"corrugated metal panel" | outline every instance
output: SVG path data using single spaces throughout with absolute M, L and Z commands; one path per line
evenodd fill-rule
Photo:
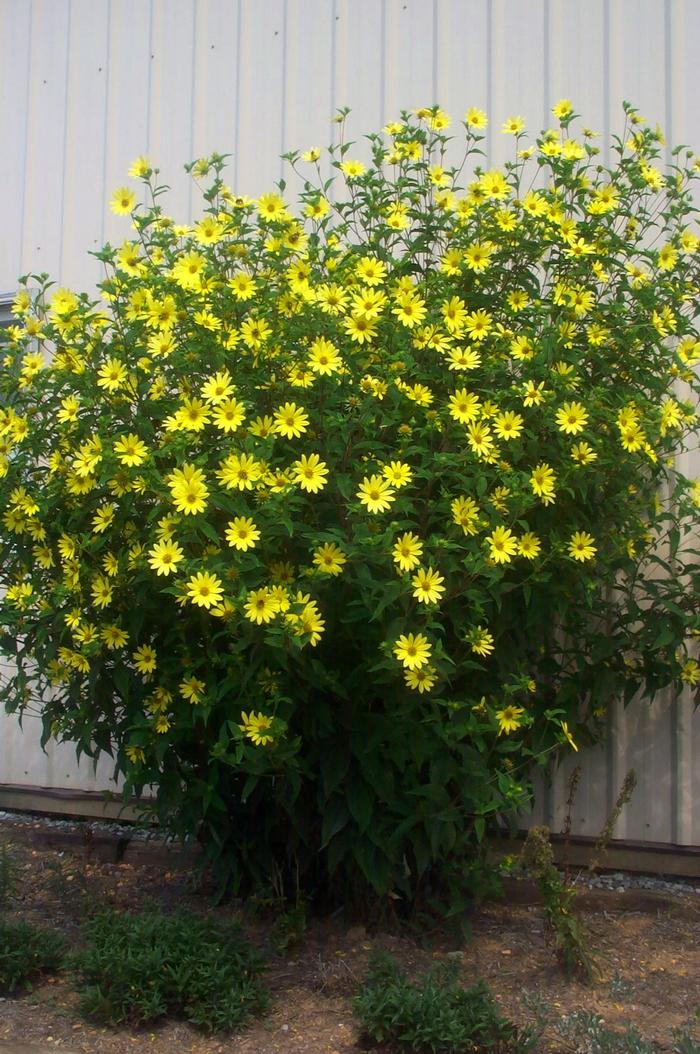
M 100 277 L 99 265 L 86 253 L 108 240 L 117 244 L 129 234 L 123 220 L 108 213 L 107 198 L 127 177 L 128 164 L 139 154 L 149 155 L 172 188 L 166 207 L 183 223 L 200 212 L 197 194 L 181 169 L 184 162 L 215 150 L 232 155 L 227 178 L 235 191 L 253 196 L 269 189 L 282 175 L 281 152 L 329 143 L 338 132 L 330 119 L 338 106 L 352 107 L 349 133 L 359 157 L 368 149 L 361 137 L 410 107 L 439 102 L 458 120 L 470 104 L 488 109 L 487 165 L 500 164 L 511 155 L 513 139 L 500 133 L 502 120 L 519 112 L 534 130 L 551 123 L 549 109 L 560 96 L 571 96 L 588 125 L 602 133 L 602 143 L 622 127 L 621 100 L 628 99 L 665 128 L 669 141 L 700 145 L 700 110 L 694 102 L 694 78 L 700 34 L 700 5 L 691 0 L 393 0 L 0 0 L 0 59 L 5 87 L 0 102 L 5 147 L 0 157 L 0 184 L 6 205 L 0 251 L 0 290 L 13 288 L 19 273 L 48 270 L 61 284 L 91 288 Z M 641 783 L 617 830 L 622 837 L 700 845 L 700 762 L 700 720 L 687 697 L 612 711 L 608 744 L 588 754 L 573 816 L 576 833 L 597 834 L 629 766 L 637 769 Z M 76 766 L 70 746 L 40 752 L 35 718 L 21 734 L 12 718 L 0 716 L 0 781 L 93 790 L 109 782 L 110 764 Z M 567 775 L 576 759 L 565 761 L 550 788 L 542 787 L 537 815 L 559 828 L 563 818 Z M 700 474 L 697 454 L 685 463 L 686 472 Z

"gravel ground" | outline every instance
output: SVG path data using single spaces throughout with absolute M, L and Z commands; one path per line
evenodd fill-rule
M 136 824 L 105 821 L 64 819 L 32 814 L 0 810 L 0 830 L 3 825 L 36 827 L 38 824 L 50 831 L 78 832 L 95 835 L 111 835 L 117 838 L 152 842 L 162 845 L 173 841 L 151 828 L 140 827 Z M 593 875 L 584 869 L 572 874 L 572 884 L 582 888 L 596 888 L 618 892 L 630 890 L 648 890 L 665 892 L 678 895 L 700 895 L 700 876 L 696 879 L 682 878 L 670 875 L 615 871 L 606 871 Z
M 589 888 L 598 888 L 622 892 L 633 889 L 637 890 L 641 889 L 662 891 L 677 894 L 700 895 L 700 879 L 692 879 L 660 874 L 644 874 L 617 871 L 613 872 L 605 872 L 595 876 L 591 876 L 585 871 L 574 877 L 574 884 Z
M 134 823 L 122 823 L 114 821 L 106 821 L 66 819 L 45 816 L 40 814 L 16 812 L 0 810 L 0 828 L 4 825 L 15 827 L 40 825 L 48 830 L 72 832 L 90 832 L 94 834 L 112 835 L 118 838 L 147 840 L 169 841 L 154 829 L 139 826 Z

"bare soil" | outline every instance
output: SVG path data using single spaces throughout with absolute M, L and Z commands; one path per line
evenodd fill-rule
M 471 937 L 467 943 L 455 935 L 438 934 L 419 940 L 388 933 L 369 934 L 362 926 L 345 926 L 341 920 L 312 920 L 301 941 L 283 956 L 273 950 L 273 921 L 261 919 L 239 904 L 213 908 L 203 896 L 192 891 L 188 871 L 162 853 L 157 860 L 141 851 L 140 862 L 106 862 L 90 846 L 57 847 L 26 840 L 26 830 L 2 835 L 14 850 L 19 869 L 19 893 L 12 906 L 12 915 L 60 929 L 74 943 L 80 940 L 80 921 L 99 904 L 134 909 L 149 899 L 165 906 L 186 905 L 196 912 L 239 917 L 251 940 L 266 953 L 269 965 L 267 983 L 273 995 L 270 1014 L 237 1037 L 206 1038 L 185 1023 L 171 1022 L 151 1031 L 112 1030 L 93 1026 L 78 1017 L 75 997 L 64 978 L 50 979 L 22 998 L 0 1001 L 0 1051 L 8 1041 L 88 1054 L 128 1054 L 144 1051 L 161 1054 L 357 1054 L 360 1048 L 351 1002 L 373 948 L 389 949 L 410 972 L 419 971 L 448 954 L 458 958 L 465 984 L 485 978 L 505 1013 L 522 1023 L 532 1020 L 531 999 L 533 995 L 549 1004 L 553 1021 L 576 1009 L 600 1013 L 611 1028 L 633 1022 L 646 1038 L 671 1051 L 670 1032 L 700 1007 L 700 898 L 632 891 L 622 893 L 594 890 L 580 895 L 578 908 L 600 957 L 601 975 L 592 985 L 566 979 L 559 970 L 547 945 L 542 911 L 534 888 L 527 882 L 509 882 L 504 901 L 484 904 L 470 917 Z M 540 1046 L 540 1054 L 558 1054 L 570 1050 L 550 1027 Z

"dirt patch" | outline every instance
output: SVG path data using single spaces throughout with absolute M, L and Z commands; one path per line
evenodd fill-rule
M 700 898 L 633 891 L 618 893 L 594 889 L 580 897 L 581 910 L 601 959 L 602 975 L 592 986 L 565 979 L 555 965 L 546 943 L 541 907 L 531 886 L 508 886 L 505 902 L 486 904 L 470 918 L 471 939 L 465 943 L 441 933 L 419 942 L 390 934 L 368 934 L 362 926 L 345 927 L 339 919 L 311 921 L 302 942 L 284 957 L 274 952 L 271 922 L 259 920 L 239 904 L 213 908 L 191 889 L 187 869 L 168 866 L 161 856 L 155 864 L 106 861 L 86 847 L 40 848 L 10 834 L 4 838 L 13 845 L 19 868 L 19 892 L 12 915 L 59 928 L 74 943 L 80 940 L 81 921 L 98 906 L 136 908 L 151 900 L 167 908 L 182 904 L 197 912 L 239 918 L 251 939 L 268 956 L 272 1006 L 269 1016 L 230 1040 L 204 1037 L 183 1023 L 171 1023 L 152 1031 L 111 1030 L 93 1027 L 78 1017 L 75 998 L 65 978 L 50 980 L 22 999 L 0 1001 L 0 1041 L 36 1044 L 88 1054 L 118 1054 L 146 1050 L 156 1054 L 345 1054 L 359 1051 L 351 1001 L 374 947 L 388 949 L 413 973 L 450 954 L 459 960 L 465 984 L 484 977 L 504 1011 L 522 1023 L 532 1019 L 532 999 L 548 1003 L 553 1020 L 581 1007 L 601 1014 L 612 1028 L 633 1021 L 644 1035 L 670 1051 L 670 1030 L 684 1022 L 700 1005 Z M 568 1051 L 552 1027 L 544 1037 L 539 1054 Z

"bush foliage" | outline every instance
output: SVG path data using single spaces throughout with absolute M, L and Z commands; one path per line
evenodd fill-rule
M 238 924 L 199 918 L 183 911 L 172 915 L 153 910 L 135 914 L 106 911 L 94 916 L 85 926 L 86 947 L 74 955 L 73 964 L 76 969 L 82 1012 L 95 1021 L 114 1025 L 127 1024 L 134 1027 L 149 1024 L 167 1015 L 182 1016 L 205 1032 L 223 1032 L 236 1030 L 252 1016 L 267 1007 L 267 995 L 259 979 L 262 963 L 242 934 Z
M 609 143 L 610 165 L 565 100 L 554 108 L 558 125 L 526 142 L 520 119 L 506 121 L 513 159 L 500 169 L 484 168 L 485 114 L 470 109 L 456 135 L 437 106 L 406 114 L 358 147 L 344 139 L 345 110 L 334 147 L 285 157 L 302 190 L 296 215 L 279 189 L 251 201 L 224 184 L 225 157 L 214 154 L 187 167 L 203 191 L 203 218 L 184 226 L 166 214 L 158 170 L 142 157 L 130 169 L 142 192 L 119 187 L 110 204 L 132 226 L 124 242 L 95 253 L 105 270 L 97 298 L 53 287 L 46 276 L 28 276 L 15 303 L 1 386 L 0 445 L 4 648 L 17 667 L 4 692 L 10 709 L 40 708 L 47 737 L 72 740 L 86 753 L 111 752 L 129 793 L 155 784 L 160 822 L 182 835 L 196 832 L 238 888 L 297 872 L 309 888 L 363 885 L 398 901 L 462 876 L 488 825 L 524 805 L 532 764 L 597 737 L 612 700 L 700 679 L 689 644 L 700 625 L 690 529 L 697 525 L 698 486 L 680 472 L 675 458 L 696 435 L 698 246 L 692 197 L 700 164 L 684 147 L 661 159 L 662 136 L 626 106 L 624 134 Z

